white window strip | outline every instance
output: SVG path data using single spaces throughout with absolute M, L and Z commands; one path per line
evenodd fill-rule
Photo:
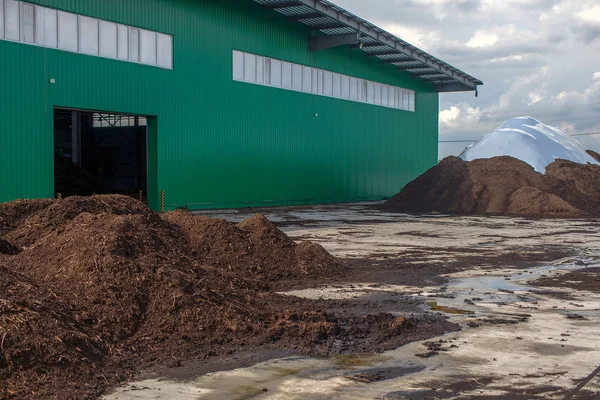
M 396 87 L 377 82 L 370 81 L 319 69 L 243 52 L 233 50 L 233 80 L 264 85 L 268 86 L 337 98 L 391 108 L 415 112 L 415 91 Z
M 3 39 L 4 37 L 4 1 L 2 0 L 0 0 L 0 39 Z
M 156 32 L 134 28 L 90 17 L 57 10 L 32 4 L 17 0 L 0 0 L 0 40 L 9 40 L 31 45 L 60 49 L 65 51 L 127 61 L 131 61 L 167 69 L 173 69 L 173 36 Z

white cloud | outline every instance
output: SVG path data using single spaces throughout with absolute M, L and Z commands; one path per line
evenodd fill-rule
M 491 46 L 495 44 L 499 41 L 499 37 L 496 33 L 483 31 L 477 31 L 473 37 L 465 44 L 469 47 L 482 47 Z

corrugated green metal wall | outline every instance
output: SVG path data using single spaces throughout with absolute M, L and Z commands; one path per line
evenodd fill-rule
M 294 24 L 248 0 L 37 0 L 33 3 L 149 29 L 174 35 L 174 70 L 169 70 L 25 45 L 0 41 L 0 164 L 0 201 L 53 196 L 53 107 L 57 106 L 157 116 L 151 126 L 156 154 L 150 154 L 151 206 L 156 207 L 157 191 L 165 190 L 167 209 L 187 205 L 191 208 L 248 206 L 353 201 L 385 198 L 397 192 L 401 187 L 437 162 L 438 118 L 438 95 L 431 87 L 380 63 L 357 49 L 339 48 L 312 53 L 308 49 L 308 29 L 300 24 Z M 232 81 L 232 48 L 417 90 L 416 113 Z M 50 77 L 56 79 L 56 85 L 49 84 Z

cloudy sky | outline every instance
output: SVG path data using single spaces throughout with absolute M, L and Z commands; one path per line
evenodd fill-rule
M 571 134 L 600 132 L 600 0 L 334 0 L 335 3 L 389 31 L 483 81 L 478 98 L 472 93 L 442 94 L 440 108 L 440 140 L 476 139 L 500 125 L 506 120 L 517 116 L 530 115 L 545 123 L 555 125 Z M 600 135 L 577 137 L 586 147 L 600 150 Z M 467 144 L 442 144 L 439 155 L 458 154 Z

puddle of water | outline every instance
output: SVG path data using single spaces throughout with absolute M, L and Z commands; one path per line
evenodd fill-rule
M 537 388 L 552 387 L 571 388 L 575 379 L 581 379 L 595 369 L 600 358 L 600 337 L 596 334 L 600 314 L 600 295 L 573 291 L 568 292 L 576 300 L 563 300 L 534 293 L 537 289 L 526 283 L 542 276 L 558 276 L 576 269 L 600 265 L 593 260 L 566 260 L 557 264 L 522 270 L 500 270 L 494 275 L 486 275 L 479 271 L 463 272 L 450 277 L 448 285 L 440 292 L 438 287 L 427 289 L 403 286 L 364 284 L 317 288 L 284 293 L 288 295 L 312 298 L 334 299 L 368 295 L 376 291 L 391 291 L 435 300 L 438 305 L 471 311 L 472 315 L 447 315 L 464 326 L 471 321 L 484 322 L 478 329 L 467 329 L 436 338 L 444 350 L 432 358 L 415 357 L 428 351 L 419 341 L 379 355 L 338 356 L 331 359 L 318 359 L 295 357 L 269 361 L 247 368 L 208 374 L 190 382 L 144 381 L 127 386 L 106 397 L 110 400 L 186 398 L 207 399 L 288 399 L 311 400 L 335 398 L 349 400 L 369 398 L 394 399 L 418 398 L 433 388 L 444 388 L 470 381 L 463 391 L 489 395 L 505 393 L 502 388 Z M 555 399 L 565 397 L 549 392 L 546 398 Z M 472 386 L 472 379 L 486 384 Z M 522 323 L 509 323 L 511 318 Z M 582 318 L 566 318 L 574 314 Z

